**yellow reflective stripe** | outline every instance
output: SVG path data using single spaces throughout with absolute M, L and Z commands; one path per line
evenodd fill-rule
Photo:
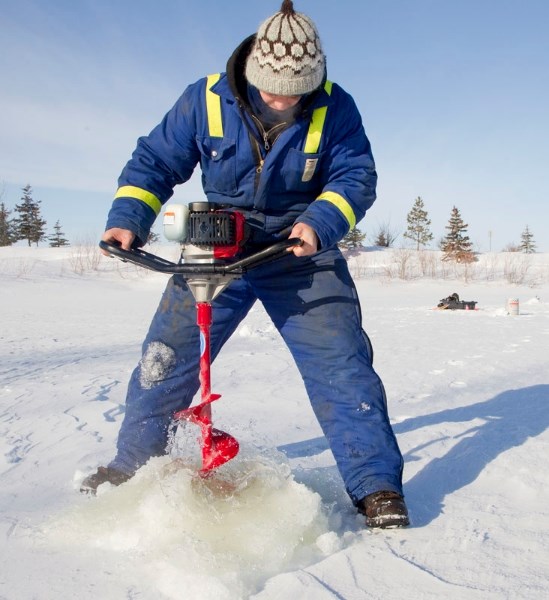
M 153 194 L 142 188 L 131 186 L 122 186 L 117 191 L 115 195 L 115 199 L 123 197 L 127 197 L 136 199 L 142 201 L 154 211 L 157 216 L 161 212 L 162 205 L 159 199 Z
M 349 224 L 349 229 L 355 228 L 356 222 L 356 217 L 352 208 L 348 201 L 344 197 L 337 193 L 328 191 L 321 194 L 315 201 L 325 201 L 329 202 L 338 208 L 348 222 Z
M 318 108 L 313 111 L 312 119 L 309 128 L 305 144 L 304 152 L 312 154 L 317 153 L 320 145 L 322 132 L 327 110 L 327 106 Z
M 209 135 L 213 137 L 223 137 L 223 129 L 221 109 L 221 100 L 220 96 L 212 92 L 210 88 L 220 79 L 220 73 L 210 75 L 207 77 L 206 96 L 206 106 L 208 122 Z
M 322 133 L 328 107 L 325 106 L 314 109 L 305 144 L 304 152 L 313 154 L 318 152 L 320 145 Z M 332 81 L 326 81 L 324 88 L 326 92 L 330 95 L 332 90 Z

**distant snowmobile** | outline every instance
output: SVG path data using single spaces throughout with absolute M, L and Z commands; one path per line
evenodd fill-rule
M 476 310 L 477 301 L 466 301 L 460 300 L 458 293 L 453 293 L 448 297 L 441 300 L 437 306 L 438 309 L 444 310 L 448 309 L 451 310 L 461 309 L 462 310 Z

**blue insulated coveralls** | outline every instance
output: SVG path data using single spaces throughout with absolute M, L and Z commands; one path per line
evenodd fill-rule
M 289 256 L 254 269 L 230 284 L 213 302 L 211 349 L 213 360 L 255 302 L 259 298 L 291 352 L 301 374 L 314 411 L 328 441 L 350 497 L 356 503 L 374 491 L 390 490 L 402 493 L 402 457 L 389 421 L 383 384 L 372 366 L 372 348 L 362 327 L 359 301 L 349 271 L 336 243 L 360 220 L 375 199 L 376 172 L 370 148 L 355 102 L 340 86 L 327 82 L 304 113 L 288 126 L 268 150 L 243 121 L 250 118 L 228 75 L 207 77 L 188 87 L 172 109 L 150 135 L 139 139 L 135 152 L 121 174 L 118 191 L 106 225 L 132 230 L 143 243 L 161 207 L 172 195 L 174 186 L 189 179 L 196 165 L 200 163 L 204 191 L 209 201 L 229 204 L 242 210 L 255 230 L 255 239 L 268 243 L 274 241 L 278 231 L 299 221 L 314 227 L 320 243 L 320 251 L 311 257 Z M 129 381 L 125 415 L 118 439 L 118 454 L 109 466 L 131 474 L 151 457 L 165 454 L 170 423 L 175 412 L 189 406 L 199 387 L 199 339 L 194 300 L 181 275 L 171 277 L 143 345 L 143 357 Z

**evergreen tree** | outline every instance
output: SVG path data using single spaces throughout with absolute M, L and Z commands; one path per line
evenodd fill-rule
M 536 246 L 533 238 L 533 234 L 530 231 L 528 225 L 527 225 L 521 235 L 520 251 L 528 254 L 535 253 Z
M 415 201 L 413 206 L 407 216 L 407 229 L 403 236 L 415 242 L 416 244 L 416 250 L 420 250 L 420 246 L 424 246 L 434 239 L 429 227 L 432 223 L 428 218 L 428 214 L 424 207 L 424 203 L 421 197 L 418 196 Z
M 355 226 L 350 230 L 338 244 L 339 248 L 348 252 L 351 253 L 360 249 L 364 247 L 363 242 L 366 238 L 366 234 L 362 232 Z
M 5 246 L 11 246 L 16 240 L 13 224 L 14 223 L 8 219 L 11 213 L 4 205 L 3 201 L 0 205 L 0 247 Z
M 380 247 L 386 247 L 388 248 L 392 246 L 398 237 L 399 234 L 394 231 L 391 226 L 389 222 L 380 225 L 374 239 L 374 245 Z
M 454 206 L 452 210 L 448 225 L 446 227 L 448 234 L 442 239 L 441 247 L 444 253 L 443 260 L 451 260 L 457 262 L 473 262 L 475 259 L 472 250 L 472 244 L 468 236 L 466 235 L 468 224 L 464 223 L 458 208 Z
M 54 233 L 48 238 L 50 247 L 62 247 L 70 245 L 69 241 L 65 238 L 59 220 L 54 224 Z
M 46 237 L 46 221 L 41 217 L 40 208 L 40 201 L 33 200 L 32 195 L 32 189 L 29 184 L 22 189 L 23 193 L 21 200 L 21 204 L 15 206 L 15 210 L 19 216 L 14 219 L 14 226 L 17 240 L 27 240 L 29 246 L 33 243 L 37 244 Z

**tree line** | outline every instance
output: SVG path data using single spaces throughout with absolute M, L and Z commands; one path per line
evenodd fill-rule
M 29 246 L 47 240 L 51 247 L 61 247 L 70 245 L 63 232 L 59 220 L 53 225 L 53 233 L 48 236 L 46 228 L 47 222 L 42 218 L 40 207 L 41 201 L 33 199 L 31 185 L 26 185 L 22 190 L 21 204 L 16 204 L 13 211 L 8 210 L 3 202 L 0 202 L 0 246 L 8 246 L 25 239 Z M 458 262 L 472 262 L 476 260 L 471 241 L 467 234 L 468 226 L 463 219 L 458 208 L 454 205 L 447 226 L 447 233 L 439 242 L 439 247 L 443 253 L 443 260 Z M 435 239 L 430 229 L 431 221 L 422 199 L 419 195 L 407 215 L 407 227 L 403 236 L 415 245 L 416 251 L 426 246 Z M 363 247 L 367 235 L 355 226 L 348 233 L 339 244 L 341 248 L 349 252 L 355 251 Z M 533 253 L 537 250 L 533 235 L 527 224 L 521 235 L 520 244 L 507 246 L 506 251 Z M 381 247 L 391 247 L 399 236 L 388 225 L 382 225 L 375 236 L 373 245 Z M 152 232 L 148 242 L 157 241 L 158 235 Z M 17 214 L 13 218 L 9 218 L 13 212 Z
M 469 225 L 464 221 L 458 208 L 454 205 L 446 228 L 447 233 L 439 242 L 439 247 L 443 253 L 442 260 L 466 263 L 476 261 L 472 243 L 467 233 Z M 416 250 L 420 250 L 429 244 L 434 238 L 430 229 L 431 221 L 422 199 L 418 196 L 407 216 L 407 227 L 403 235 L 415 245 Z M 362 247 L 367 235 L 354 226 L 339 244 L 341 248 L 349 252 L 354 252 Z M 514 252 L 535 253 L 536 247 L 533 235 L 527 224 L 521 235 L 521 242 L 517 245 L 508 245 L 505 250 Z M 399 236 L 387 225 L 382 225 L 374 237 L 374 246 L 391 247 Z
M 53 232 L 48 236 L 46 220 L 42 218 L 40 205 L 41 201 L 33 199 L 31 186 L 27 185 L 21 189 L 23 193 L 20 204 L 16 204 L 12 211 L 5 206 L 4 202 L 0 202 L 0 246 L 10 246 L 19 241 L 26 240 L 30 247 L 34 242 L 37 246 L 39 242 L 47 240 L 50 247 L 61 247 L 70 245 L 63 232 L 59 220 L 53 225 Z M 17 216 L 11 218 L 13 212 Z

